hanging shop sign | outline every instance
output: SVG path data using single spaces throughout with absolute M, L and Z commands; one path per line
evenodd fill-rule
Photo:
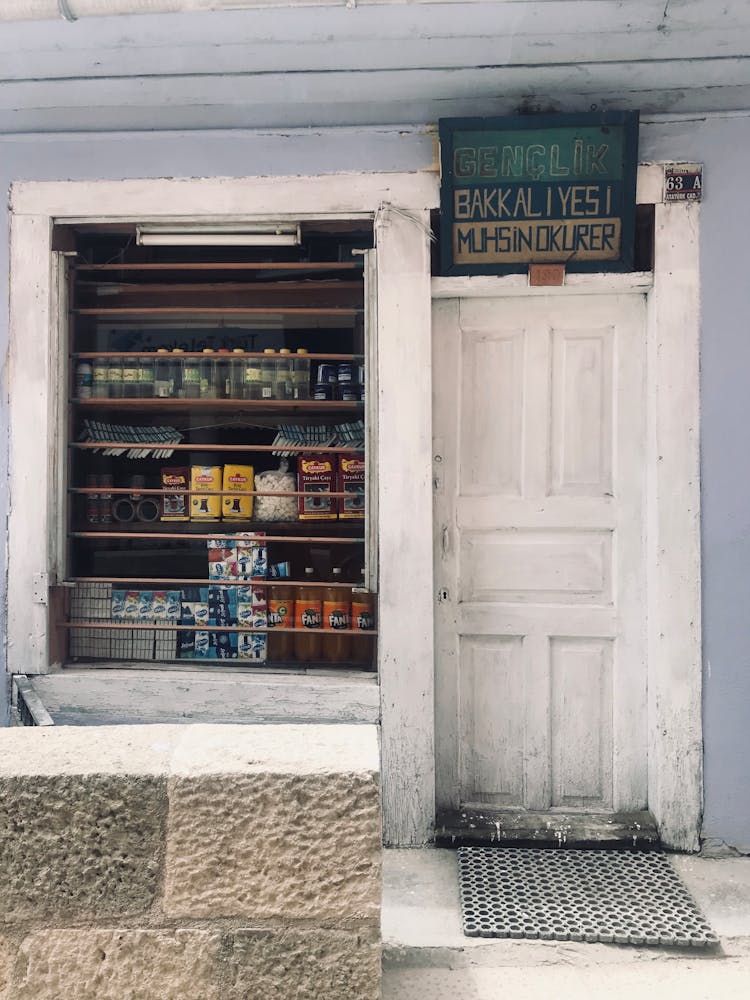
M 443 275 L 501 274 L 525 271 L 530 263 L 563 263 L 569 271 L 632 271 L 639 112 L 606 112 L 575 115 L 569 114 L 491 118 L 442 119 L 439 124 L 441 154 L 441 267 Z

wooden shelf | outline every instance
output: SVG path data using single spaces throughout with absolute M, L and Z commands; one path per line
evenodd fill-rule
M 89 410 L 97 409 L 112 410 L 138 410 L 150 412 L 177 412 L 192 410 L 225 412 L 230 411 L 281 414 L 286 412 L 315 414 L 364 411 L 364 401 L 278 400 L 254 400 L 189 398 L 185 399 L 151 398 L 111 398 L 71 399 L 71 403 L 80 409 Z
M 72 269 L 77 272 L 130 271 L 239 271 L 276 271 L 307 272 L 311 273 L 331 271 L 363 271 L 363 263 L 355 262 L 246 262 L 225 263 L 191 262 L 166 263 L 162 262 L 134 263 L 115 263 L 95 264 L 75 263 Z
M 123 629 L 148 631 L 161 630 L 199 632 L 227 632 L 273 634 L 288 634 L 292 633 L 315 634 L 338 637 L 344 635 L 344 630 L 302 628 L 268 627 L 262 628 L 234 625 L 207 625 L 202 624 L 184 625 L 171 622 L 141 623 L 137 620 L 123 622 L 104 619 L 97 620 L 58 622 L 60 627 L 70 629 Z M 350 629 L 345 632 L 346 636 L 355 638 L 378 635 L 378 630 Z
M 166 361 L 176 361 L 192 358 L 206 360 L 207 355 L 202 352 L 182 352 L 178 355 L 169 352 L 165 354 L 157 351 L 111 351 L 77 352 L 71 353 L 70 357 L 76 359 L 117 358 L 121 359 L 133 357 L 150 357 Z M 356 354 L 314 353 L 310 352 L 304 355 L 293 353 L 285 357 L 289 360 L 325 360 L 350 362 L 363 361 L 364 354 Z M 256 358 L 263 359 L 269 357 L 263 352 L 221 353 L 214 351 L 209 360 L 222 361 L 240 361 L 250 358 Z M 273 360 L 278 360 L 280 356 L 277 352 Z
M 269 522 L 251 519 L 243 520 L 204 520 L 133 522 L 113 522 L 106 525 L 85 523 L 80 519 L 71 530 L 89 535 L 103 534 L 106 538 L 114 531 L 128 535 L 159 536 L 163 533 L 185 537 L 205 536 L 209 538 L 237 537 L 247 533 L 262 537 L 283 536 L 285 540 L 296 533 L 302 535 L 315 537 L 326 534 L 334 534 L 350 541 L 361 541 L 364 518 L 302 521 L 298 519 L 285 522 Z
M 361 588 L 361 584 L 330 581 L 298 581 L 282 578 L 258 580 L 234 580 L 194 578 L 128 577 L 87 577 L 71 577 L 64 583 L 105 583 L 129 585 L 160 584 L 171 586 L 251 586 L 264 589 L 283 587 L 309 587 L 322 589 L 331 587 L 345 589 Z
M 139 499 L 142 495 L 153 496 L 173 496 L 177 494 L 192 496 L 196 495 L 201 496 L 209 495 L 214 497 L 237 496 L 238 490 L 215 490 L 182 488 L 170 487 L 172 488 L 112 487 L 68 487 L 68 492 L 75 494 L 116 496 L 121 495 L 131 496 L 136 494 Z M 274 492 L 266 491 L 250 490 L 241 492 L 241 496 L 285 497 L 316 496 L 322 495 L 317 491 L 280 491 Z M 326 497 L 337 498 L 348 498 L 361 495 L 351 490 L 338 492 L 333 491 L 324 493 Z M 290 524 L 298 522 L 274 522 L 274 524 Z
M 124 451 L 132 449 L 161 449 L 173 451 L 218 452 L 239 453 L 265 452 L 283 455 L 288 454 L 322 453 L 331 454 L 363 454 L 363 447 L 315 446 L 306 445 L 296 446 L 260 445 L 232 445 L 197 443 L 165 444 L 153 443 L 149 445 L 141 442 L 106 441 L 108 442 L 69 442 L 69 449 L 91 450 L 116 449 Z M 169 459 L 158 459 L 163 462 Z M 183 489 L 174 492 L 185 492 Z
M 87 291 L 99 289 L 107 289 L 107 295 L 115 294 L 114 290 L 119 289 L 128 293 L 168 293 L 193 291 L 198 292 L 272 292 L 283 294 L 311 291 L 362 291 L 362 281 L 345 281 L 337 279 L 318 280 L 307 279 L 300 281 L 275 282 L 271 281 L 226 281 L 163 283 L 156 282 L 120 281 L 79 281 L 76 287 Z
M 68 537 L 82 539 L 100 539 L 113 540 L 130 539 L 176 541 L 206 541 L 215 539 L 256 541 L 263 542 L 278 542 L 298 544 L 364 544 L 365 538 L 340 535 L 332 536 L 305 535 L 301 536 L 289 535 L 254 535 L 250 532 L 246 534 L 239 531 L 232 533 L 220 530 L 210 533 L 196 533 L 189 531 L 179 533 L 155 530 L 151 531 L 143 530 L 149 526 L 138 522 L 137 530 L 97 530 L 93 528 L 85 530 L 73 530 L 68 533 Z M 192 522 L 170 522 L 170 526 L 181 523 L 188 525 Z M 227 522 L 215 522 L 220 527 Z M 158 522 L 158 527 L 163 526 Z
M 126 307 L 104 308 L 82 308 L 70 310 L 73 314 L 81 316 L 175 316 L 196 315 L 200 316 L 221 315 L 247 315 L 252 316 L 269 315 L 354 317 L 363 312 L 363 308 L 345 307 L 291 307 L 277 306 L 255 307 L 192 307 Z

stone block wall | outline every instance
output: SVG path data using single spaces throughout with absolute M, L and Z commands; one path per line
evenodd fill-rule
M 266 1000 L 270 997 L 293 997 L 297 1000 L 375 1000 L 380 994 L 380 907 L 381 825 L 377 733 L 373 726 L 151 726 L 0 730 L 0 1000 Z

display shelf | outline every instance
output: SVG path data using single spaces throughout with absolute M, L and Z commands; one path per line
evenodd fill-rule
M 136 620 L 116 621 L 105 619 L 93 619 L 95 620 L 59 622 L 61 627 L 69 629 L 123 629 L 149 631 L 160 630 L 196 632 L 231 632 L 236 633 L 285 634 L 298 633 L 307 635 L 312 634 L 333 637 L 357 638 L 378 635 L 377 630 L 338 630 L 320 628 L 268 627 L 255 627 L 238 625 L 178 624 L 173 622 L 141 623 Z M 246 586 L 251 581 L 246 581 Z
M 201 496 L 208 495 L 216 497 L 231 496 L 237 496 L 237 490 L 231 490 L 181 489 L 173 487 L 168 489 L 121 487 L 68 487 L 68 492 L 76 494 L 111 495 L 139 495 L 173 496 L 177 493 L 190 496 L 196 495 Z M 245 490 L 242 496 L 281 497 L 320 496 L 317 491 L 281 491 Z M 349 498 L 353 496 L 352 491 L 335 492 L 331 491 L 325 494 L 327 498 Z M 274 524 L 290 524 L 299 522 L 274 522 Z
M 177 356 L 172 353 L 164 354 L 157 351 L 140 351 L 119 351 L 71 352 L 70 357 L 75 359 L 118 358 L 122 359 L 133 356 L 138 357 L 152 357 L 160 360 L 175 361 Z M 364 354 L 338 353 L 323 353 L 309 352 L 304 356 L 307 360 L 354 361 L 363 361 Z M 233 351 L 227 354 L 220 354 L 216 351 L 213 356 L 213 360 L 228 361 L 239 361 L 249 358 L 256 358 L 263 359 L 267 356 L 262 352 L 244 351 L 240 353 Z M 178 359 L 193 358 L 204 360 L 206 356 L 202 351 L 198 352 L 181 351 Z M 298 355 L 293 355 L 292 359 L 299 359 Z
M 160 584 L 172 586 L 246 586 L 250 585 L 254 588 L 307 587 L 324 589 L 329 588 L 353 589 L 361 587 L 361 583 L 324 581 L 305 581 L 282 578 L 257 580 L 224 579 L 200 578 L 130 577 L 114 577 L 76 576 L 64 581 L 64 585 L 71 584 L 98 583 L 144 585 Z
M 215 539 L 230 540 L 255 540 L 263 542 L 279 542 L 299 544 L 364 544 L 364 537 L 304 535 L 279 535 L 244 533 L 237 531 L 230 533 L 223 531 L 202 534 L 189 532 L 176 533 L 157 530 L 144 531 L 146 524 L 138 523 L 136 531 L 122 530 L 118 531 L 89 529 L 85 530 L 75 530 L 68 532 L 68 537 L 82 539 L 100 538 L 113 539 L 126 539 L 131 538 L 158 540 L 211 540 Z M 176 522 L 172 524 L 181 523 L 190 524 L 190 522 Z
M 183 412 L 187 410 L 205 412 L 212 410 L 223 413 L 232 411 L 252 413 L 256 412 L 280 415 L 287 413 L 300 414 L 349 413 L 364 412 L 364 401 L 274 400 L 213 399 L 203 398 L 190 399 L 152 398 L 73 398 L 69 401 L 80 410 L 117 410 L 149 412 Z
M 100 316 L 104 317 L 115 316 L 203 316 L 222 315 L 275 316 L 280 315 L 303 316 L 324 316 L 353 318 L 362 313 L 362 307 L 317 307 L 275 306 L 248 306 L 234 307 L 228 306 L 192 307 L 188 306 L 122 307 L 72 308 L 71 313 L 78 316 Z
M 226 497 L 287 498 L 289 512 L 325 491 L 334 511 L 363 488 L 361 465 L 350 468 L 338 458 L 364 458 L 365 401 L 355 392 L 331 392 L 337 399 L 285 399 L 282 383 L 291 381 L 299 394 L 313 394 L 319 364 L 347 365 L 338 372 L 373 386 L 361 368 L 368 361 L 363 260 L 337 260 L 343 245 L 316 230 L 310 245 L 294 251 L 273 251 L 278 257 L 329 256 L 329 260 L 273 260 L 265 249 L 232 253 L 235 262 L 222 262 L 223 251 L 203 247 L 179 252 L 134 246 L 130 232 L 119 245 L 126 262 L 116 260 L 117 239 L 99 234 L 87 248 L 85 234 L 79 234 L 78 252 L 99 263 L 72 262 L 69 300 L 67 478 L 61 499 L 66 508 L 66 577 L 60 589 L 62 647 L 75 662 L 87 659 L 157 669 L 172 666 L 206 670 L 372 670 L 376 664 L 376 585 L 368 571 L 368 525 L 365 518 L 306 521 L 95 521 L 111 514 L 109 499 L 149 498 L 150 514 L 162 511 L 161 499 L 179 494 L 188 505 L 207 495 L 216 500 L 215 514 Z M 208 385 L 239 394 L 257 366 L 250 359 L 273 361 L 268 379 L 279 399 L 108 396 L 120 385 L 115 370 L 132 357 L 142 391 L 176 391 L 195 382 L 184 373 L 186 361 L 216 364 L 199 372 Z M 294 578 L 216 579 L 206 543 L 218 539 L 220 548 L 237 549 L 241 540 L 265 551 L 269 571 L 292 573 Z M 181 477 L 186 487 L 164 487 L 165 467 L 226 466 L 216 490 L 189 487 L 193 471 Z M 264 481 L 284 488 L 232 488 L 226 467 L 233 462 L 253 466 L 254 475 L 280 472 L 296 478 Z M 110 618 L 113 591 L 139 591 L 143 619 Z M 364 602 L 374 618 L 354 617 L 371 629 L 322 628 L 338 621 L 324 604 L 336 600 L 339 616 Z M 211 597 L 211 620 L 237 623 L 224 625 L 193 622 L 194 591 L 216 586 L 226 593 Z M 145 615 L 154 591 L 180 591 L 169 621 Z M 239 655 L 195 656 L 185 633 L 209 633 L 213 649 L 234 649 Z M 237 613 L 219 615 L 218 605 L 234 606 L 237 587 L 252 588 L 253 618 Z M 297 457 L 311 454 L 329 458 L 321 472 L 304 469 L 297 480 Z M 166 435 L 166 426 L 179 443 L 117 439 Z M 319 434 L 333 444 L 294 443 Z M 364 576 L 374 592 L 358 600 Z M 331 659 L 341 638 L 347 659 Z M 100 434 L 110 441 L 78 440 Z M 241 510 L 266 513 L 254 503 Z M 224 552 L 227 577 L 233 556 Z M 151 362 L 159 382 L 151 387 Z M 144 486 L 129 482 L 137 473 Z
M 97 264 L 75 263 L 74 272 L 108 272 L 115 271 L 146 272 L 169 271 L 180 272 L 201 271 L 236 271 L 261 272 L 266 271 L 300 273 L 363 271 L 363 265 L 360 261 L 345 262 L 207 262 L 149 262 L 107 263 Z
M 290 446 L 245 444 L 187 443 L 158 445 L 153 443 L 149 445 L 142 442 L 105 441 L 103 442 L 69 442 L 69 448 L 77 450 L 88 450 L 101 451 L 105 449 L 129 450 L 136 449 L 206 452 L 241 452 L 245 453 L 262 452 L 284 455 L 308 453 L 345 454 L 362 454 L 362 447 L 323 446 L 311 445 Z M 186 492 L 179 489 L 174 492 Z

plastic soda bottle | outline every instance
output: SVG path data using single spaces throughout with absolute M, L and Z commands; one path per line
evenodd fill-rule
M 269 631 L 268 636 L 268 656 L 269 660 L 283 661 L 292 659 L 294 655 L 294 644 L 295 634 L 291 632 L 277 632 L 269 630 L 282 629 L 291 629 L 294 623 L 295 589 L 291 587 L 276 587 L 270 589 L 267 619 Z
M 323 637 L 323 657 L 330 662 L 341 663 L 351 659 L 351 611 L 352 605 L 351 592 L 345 587 L 335 585 L 342 582 L 342 573 L 340 568 L 333 568 L 333 586 L 325 588 L 323 599 L 323 628 L 332 634 Z
M 322 622 L 322 609 L 321 588 L 308 586 L 301 586 L 296 593 L 294 622 L 297 629 L 320 629 Z M 306 662 L 317 661 L 321 660 L 322 638 L 320 632 L 294 632 L 294 655 L 297 660 Z M 314 579 L 314 571 L 313 567 L 306 567 L 305 572 L 305 582 L 310 584 Z

